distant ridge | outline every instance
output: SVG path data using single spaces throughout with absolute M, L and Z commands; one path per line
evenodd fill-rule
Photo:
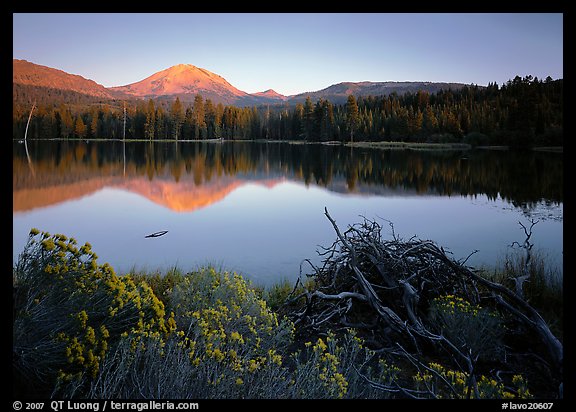
M 444 89 L 445 90 L 449 89 L 456 90 L 466 86 L 466 84 L 458 83 L 434 82 L 416 81 L 418 82 L 376 82 L 365 81 L 361 82 L 344 82 L 332 85 L 322 90 L 311 92 L 307 92 L 292 96 L 289 99 L 292 103 L 305 101 L 308 96 L 312 101 L 316 101 L 321 98 L 329 100 L 334 103 L 340 103 L 346 100 L 348 95 L 363 96 L 374 96 L 389 95 L 393 93 L 400 95 L 404 94 L 408 92 L 415 93 L 419 91 L 425 91 L 432 94 Z
M 263 97 L 263 98 L 274 99 L 282 101 L 287 101 L 288 97 L 278 93 L 272 89 L 268 89 L 268 90 L 261 92 L 253 93 L 252 96 Z
M 29 86 L 39 87 L 72 91 L 86 95 L 91 96 L 109 99 L 117 97 L 112 91 L 90 79 L 87 79 L 79 75 L 70 74 L 63 71 L 45 66 L 39 65 L 23 60 L 13 59 L 13 84 L 19 84 Z
M 24 60 L 13 59 L 13 73 L 14 99 L 19 91 L 16 86 L 21 87 L 44 88 L 49 95 L 49 90 L 64 90 L 102 99 L 124 99 L 128 98 L 145 99 L 174 99 L 178 96 L 182 102 L 192 102 L 198 93 L 205 99 L 210 99 L 215 104 L 221 103 L 227 105 L 245 106 L 286 103 L 290 104 L 303 103 L 308 96 L 314 102 L 320 99 L 326 99 L 336 104 L 345 102 L 348 95 L 363 96 L 380 96 L 394 93 L 401 95 L 408 92 L 415 93 L 420 90 L 432 93 L 448 89 L 457 90 L 467 85 L 462 83 L 430 82 L 423 81 L 411 82 L 373 82 L 369 81 L 357 82 L 341 82 L 321 90 L 302 93 L 290 96 L 284 96 L 271 89 L 261 92 L 251 94 L 238 89 L 221 76 L 202 68 L 189 64 L 179 64 L 160 71 L 140 81 L 123 86 L 107 88 L 89 79 L 45 66 L 38 65 Z

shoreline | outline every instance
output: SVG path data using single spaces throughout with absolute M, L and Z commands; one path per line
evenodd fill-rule
M 146 139 L 125 139 L 96 138 L 84 139 L 62 138 L 31 138 L 30 141 L 67 141 L 76 142 L 80 141 L 91 142 L 114 142 L 143 143 L 147 142 L 152 143 L 224 143 L 247 142 L 265 144 L 274 143 L 282 143 L 296 145 L 307 145 L 312 144 L 330 146 L 344 146 L 352 148 L 370 148 L 388 150 L 474 150 L 472 149 L 501 151 L 514 150 L 505 145 L 496 145 L 478 146 L 474 147 L 466 143 L 437 143 L 390 141 L 381 142 L 363 141 L 354 142 L 326 141 L 279 140 L 254 139 L 250 140 L 231 140 L 209 139 L 187 140 L 163 139 L 148 140 Z M 534 151 L 553 153 L 563 153 L 563 146 L 541 146 L 528 149 Z M 25 143 L 22 139 L 13 139 L 13 142 Z

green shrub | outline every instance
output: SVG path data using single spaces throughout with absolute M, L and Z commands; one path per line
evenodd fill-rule
M 314 287 L 314 279 L 308 277 L 303 283 L 298 282 L 296 286 L 288 281 L 284 280 L 272 285 L 263 291 L 262 296 L 264 300 L 266 300 L 270 308 L 277 313 L 284 314 L 292 313 L 303 308 L 303 303 L 301 299 L 300 300 L 292 299 L 301 295 L 307 290 L 312 290 Z
M 471 354 L 485 360 L 498 356 L 502 346 L 503 324 L 502 320 L 498 313 L 472 304 L 460 297 L 452 295 L 445 295 L 432 300 L 430 308 L 430 324 L 435 326 L 441 334 L 456 345 L 461 352 Z
M 263 295 L 263 299 L 265 299 L 272 310 L 276 312 L 285 304 L 288 298 L 294 289 L 294 285 L 287 280 L 282 281 L 274 284 L 264 290 Z
M 527 273 L 529 278 L 523 285 L 523 294 L 528 303 L 536 309 L 546 321 L 554 334 L 562 341 L 563 329 L 563 316 L 564 312 L 562 275 L 557 266 L 552 265 L 544 253 L 537 249 L 531 249 L 530 254 L 530 263 L 526 265 L 527 254 L 522 250 L 513 250 L 505 254 L 493 269 L 483 271 L 483 276 L 491 280 L 502 284 L 513 290 L 516 288 L 515 279 Z

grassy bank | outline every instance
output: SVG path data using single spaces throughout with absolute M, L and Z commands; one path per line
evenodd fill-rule
M 397 142 L 360 142 L 346 143 L 346 146 L 355 147 L 363 147 L 383 149 L 397 149 L 420 150 L 468 150 L 472 148 L 471 145 L 463 143 L 426 143 L 404 142 L 399 141 Z
M 554 388 L 542 380 L 544 372 L 532 369 L 529 363 L 513 362 L 501 373 L 495 374 L 505 345 L 508 358 L 525 359 L 511 347 L 521 336 L 522 330 L 493 307 L 469 302 L 463 296 L 442 294 L 430 298 L 431 305 L 419 314 L 431 324 L 444 325 L 441 333 L 468 337 L 462 345 L 470 344 L 479 324 L 492 339 L 473 370 L 465 370 L 433 348 L 419 348 L 422 358 L 416 362 L 417 351 L 409 356 L 394 357 L 383 351 L 375 351 L 368 319 L 356 319 L 354 325 L 326 328 L 305 323 L 310 299 L 330 293 L 320 276 L 294 286 L 286 282 L 267 289 L 255 287 L 239 275 L 207 268 L 188 273 L 174 269 L 163 274 L 129 274 L 118 276 L 108 264 L 100 265 L 89 244 L 79 246 L 74 239 L 32 230 L 28 242 L 13 271 L 13 347 L 14 395 L 21 396 L 76 398 L 306 398 L 468 398 L 513 398 L 550 397 Z

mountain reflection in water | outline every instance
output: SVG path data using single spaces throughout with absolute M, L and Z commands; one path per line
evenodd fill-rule
M 24 211 L 82 197 L 106 187 L 114 187 L 136 193 L 175 211 L 191 211 L 220 200 L 245 182 L 258 182 L 270 186 L 286 179 L 320 186 L 334 192 L 379 195 L 410 194 L 460 195 L 464 196 L 485 195 L 491 200 L 499 197 L 517 207 L 523 207 L 528 213 L 538 202 L 563 203 L 563 155 L 558 153 L 491 151 L 476 150 L 472 152 L 448 151 L 383 150 L 326 145 L 305 145 L 274 143 L 171 143 L 55 141 L 34 141 L 28 143 L 32 152 L 33 170 L 28 163 L 22 145 L 15 144 L 13 162 L 13 212 Z

